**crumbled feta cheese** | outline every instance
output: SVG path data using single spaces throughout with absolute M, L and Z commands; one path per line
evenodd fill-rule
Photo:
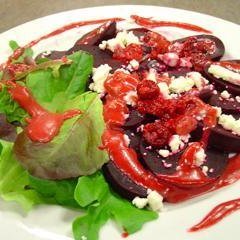
M 224 90 L 225 91 L 221 92 L 220 96 L 225 99 L 229 99 L 231 95 L 230 95 L 228 91 Z
M 154 211 L 158 211 L 162 210 L 163 206 L 163 197 L 156 191 L 154 191 L 148 190 L 148 196 L 147 196 L 149 207 Z
M 136 60 L 134 59 L 129 62 L 129 63 L 134 70 L 137 70 L 139 67 L 139 62 Z
M 204 163 L 206 158 L 206 154 L 203 148 L 201 148 L 195 153 L 194 158 L 196 166 L 200 166 Z
M 127 147 L 128 145 L 129 147 L 130 141 L 130 137 L 129 139 L 128 135 L 124 134 L 123 137 L 124 141 Z
M 172 79 L 172 80 L 169 86 L 170 91 L 176 93 L 180 93 L 188 91 L 194 86 L 194 81 L 190 78 L 186 78 L 182 76 L 180 76 L 180 77 Z
M 136 207 L 141 209 L 149 205 L 150 208 L 154 211 L 161 211 L 163 208 L 163 198 L 158 192 L 148 189 L 147 194 L 148 194 L 147 198 L 144 198 L 136 197 L 132 200 L 132 204 L 136 206 Z
M 202 90 L 205 85 L 209 83 L 209 81 L 202 76 L 199 72 L 189 72 L 188 74 L 187 72 L 187 77 L 193 80 L 194 81 L 194 85 L 200 90 Z
M 125 29 L 124 31 L 118 32 L 118 33 L 115 38 L 110 39 L 106 41 L 101 41 L 103 42 L 99 44 L 99 48 L 103 50 L 107 48 L 108 49 L 113 52 L 118 47 L 124 48 L 130 44 L 140 44 L 140 42 L 137 36 L 134 35 L 132 31 L 128 32 Z
M 185 135 L 181 135 L 180 137 L 183 142 L 186 143 L 188 142 L 191 136 L 192 135 L 189 134 Z
M 165 158 L 166 156 L 167 158 L 170 154 L 169 150 L 163 149 L 161 149 L 158 151 L 159 155 L 160 155 Z
M 156 82 L 157 82 L 157 73 L 155 69 L 151 68 L 150 67 L 149 72 L 147 75 L 146 79 L 149 80 Z
M 105 40 L 103 41 L 99 44 L 99 48 L 102 50 L 105 50 L 107 47 L 107 41 Z
M 237 96 L 235 97 L 236 101 L 240 103 L 240 96 Z
M 163 82 L 161 82 L 157 84 L 164 99 L 170 99 L 171 97 L 169 93 L 170 93 L 169 90 L 167 83 Z
M 89 87 L 92 91 L 94 91 L 98 93 L 100 93 L 104 92 L 104 83 L 107 78 L 108 77 L 110 72 L 112 68 L 107 64 L 102 64 L 104 65 L 100 65 L 98 68 L 94 68 L 93 70 L 93 74 L 92 79 L 93 79 L 93 83 L 90 84 Z
M 172 152 L 174 152 L 178 151 L 180 147 L 182 142 L 180 136 L 178 135 L 172 135 L 171 139 L 170 137 L 169 145 L 170 147 Z
M 134 106 L 136 105 L 137 99 L 137 92 L 135 91 L 129 91 L 124 97 L 124 99 L 127 105 Z
M 213 106 L 214 110 L 215 108 L 217 112 L 217 118 L 218 116 L 219 118 L 222 113 L 222 109 L 219 107 Z
M 148 199 L 146 198 L 135 197 L 132 201 L 132 204 L 136 206 L 137 208 L 141 209 L 145 207 L 148 203 Z
M 238 85 L 240 86 L 240 74 L 236 72 L 230 70 L 226 68 L 215 64 L 211 64 L 208 70 L 208 72 L 214 75 L 214 77 L 223 79 L 224 80 L 233 84 Z
M 224 129 L 232 131 L 235 134 L 240 135 L 240 119 L 237 120 L 231 115 L 222 114 L 219 118 L 218 121 L 219 124 L 223 126 Z
M 208 167 L 207 166 L 203 166 L 202 168 L 202 172 L 206 175 L 207 175 L 208 169 Z

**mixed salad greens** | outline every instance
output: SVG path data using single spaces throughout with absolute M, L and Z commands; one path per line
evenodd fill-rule
M 28 69 L 17 76 L 17 83 L 27 87 L 39 104 L 51 112 L 60 113 L 69 109 L 79 109 L 83 113 L 64 122 L 58 135 L 51 141 L 47 143 L 37 143 L 30 140 L 23 131 L 28 113 L 13 101 L 5 85 L 1 83 L 0 100 L 0 112 L 2 117 L 1 128 L 9 131 L 1 132 L 0 149 L 0 195 L 4 200 L 18 202 L 24 210 L 29 211 L 35 206 L 41 204 L 56 204 L 79 211 L 79 217 L 73 221 L 73 234 L 76 240 L 85 237 L 90 240 L 98 239 L 99 231 L 103 224 L 112 219 L 129 234 L 138 231 L 144 223 L 157 218 L 158 214 L 146 209 L 138 209 L 126 200 L 120 197 L 111 190 L 106 182 L 100 169 L 103 164 L 109 160 L 105 151 L 98 149 L 101 144 L 101 137 L 104 127 L 104 121 L 102 115 L 103 105 L 97 93 L 91 92 L 87 89 L 88 82 L 93 66 L 93 57 L 86 52 L 80 51 L 66 57 L 66 61 L 58 61 L 47 59 L 40 59 L 33 68 Z M 21 56 L 14 61 L 21 64 L 25 59 L 32 57 L 33 51 L 28 47 Z M 14 52 L 19 46 L 15 41 L 8 43 Z M 50 180 L 53 175 L 55 179 L 69 178 L 65 180 Z M 34 171 L 34 177 L 30 174 Z M 21 161 L 22 165 L 17 159 Z

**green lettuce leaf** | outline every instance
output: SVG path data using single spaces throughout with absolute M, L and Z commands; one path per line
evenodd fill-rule
M 79 217 L 73 222 L 73 233 L 76 240 L 80 240 L 84 236 L 88 239 L 97 240 L 98 238 L 100 228 L 110 219 L 116 220 L 117 224 L 130 234 L 135 232 L 141 229 L 142 225 L 147 222 L 153 220 L 157 218 L 158 214 L 154 212 L 148 210 L 138 209 L 126 200 L 121 198 L 110 190 L 101 172 L 98 172 L 93 175 L 80 177 L 77 184 L 74 195 L 76 200 L 81 207 L 87 207 L 87 214 Z
M 27 171 L 15 160 L 12 150 L 14 144 L 6 141 L 0 140 L 1 151 L 0 160 L 0 196 L 6 201 L 14 201 L 18 203 L 27 211 L 31 209 L 34 205 L 39 204 L 44 202 L 43 200 L 36 191 L 32 189 L 28 189 L 29 181 L 29 175 Z
M 108 159 L 106 152 L 98 149 L 101 144 L 101 136 L 104 129 L 104 122 L 102 114 L 102 103 L 97 94 L 88 92 L 72 100 L 68 100 L 62 110 L 68 109 L 71 105 L 71 108 L 78 108 L 84 112 L 80 116 L 67 120 L 62 126 L 58 135 L 50 142 L 46 143 L 32 142 L 23 131 L 17 138 L 15 142 L 14 149 L 17 159 L 21 161 L 24 166 L 29 170 L 32 175 L 42 178 L 53 179 L 60 179 L 76 177 L 82 175 L 92 174 L 102 166 Z
M 24 119 L 27 117 L 27 113 L 14 101 L 12 99 L 10 95 L 7 90 L 7 88 L 3 85 L 2 84 L 2 88 L 0 91 L 0 113 L 1 113 L 5 114 L 8 121 L 9 122 L 17 122 L 24 123 L 25 121 Z
M 30 48 L 26 48 L 21 56 L 17 59 L 13 60 L 13 63 L 23 63 L 25 58 L 28 57 L 33 57 L 33 50 Z M 12 50 L 13 51 L 17 50 L 20 47 L 16 41 L 12 40 L 9 41 L 9 46 Z
M 67 57 L 72 61 L 72 65 L 67 65 L 59 66 L 58 75 L 52 68 L 44 69 L 32 72 L 26 77 L 26 85 L 31 91 L 33 95 L 39 103 L 45 107 L 47 106 L 50 110 L 55 109 L 51 105 L 51 103 L 56 96 L 60 95 L 61 98 L 68 99 L 72 99 L 78 96 L 86 91 L 87 82 L 92 70 L 93 62 L 92 56 L 85 52 L 77 52 Z M 49 62 L 45 62 L 41 64 L 46 64 Z
M 29 176 L 29 187 L 33 189 L 39 193 L 44 199 L 44 202 L 47 203 L 62 205 L 67 207 L 80 208 L 80 207 L 74 198 L 74 193 L 78 180 L 76 179 L 62 180 L 56 181 L 37 178 L 30 175 Z

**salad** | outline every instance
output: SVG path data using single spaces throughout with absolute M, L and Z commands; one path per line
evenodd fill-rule
M 144 223 L 156 219 L 163 208 L 164 202 L 177 203 L 231 184 L 239 179 L 240 122 L 239 118 L 240 100 L 240 62 L 236 60 L 220 60 L 224 54 L 225 47 L 222 41 L 206 29 L 186 23 L 159 21 L 133 15 L 131 17 L 139 27 L 130 29 L 118 29 L 118 23 L 125 20 L 120 18 L 104 19 L 69 24 L 26 45 L 21 47 L 13 40 L 9 44 L 14 53 L 1 65 L 0 100 L 0 195 L 4 200 L 17 202 L 27 211 L 40 204 L 56 204 L 79 211 L 79 217 L 74 220 L 72 226 L 74 238 L 94 240 L 98 238 L 100 228 L 111 218 L 122 228 L 124 237 L 141 229 Z M 41 41 L 73 28 L 93 24 L 100 24 L 100 26 L 81 37 L 70 49 L 33 54 L 32 47 Z M 217 206 L 197 225 L 189 230 L 194 231 L 210 226 L 238 208 L 240 200 L 236 199 Z M 176 27 L 202 33 L 171 41 L 153 29 L 162 26 Z

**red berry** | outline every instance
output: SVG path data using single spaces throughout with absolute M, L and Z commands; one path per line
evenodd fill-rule
M 150 80 L 144 80 L 140 82 L 137 87 L 137 93 L 139 98 L 142 99 L 154 99 L 158 97 L 160 93 L 159 87 L 158 87 L 156 83 Z

